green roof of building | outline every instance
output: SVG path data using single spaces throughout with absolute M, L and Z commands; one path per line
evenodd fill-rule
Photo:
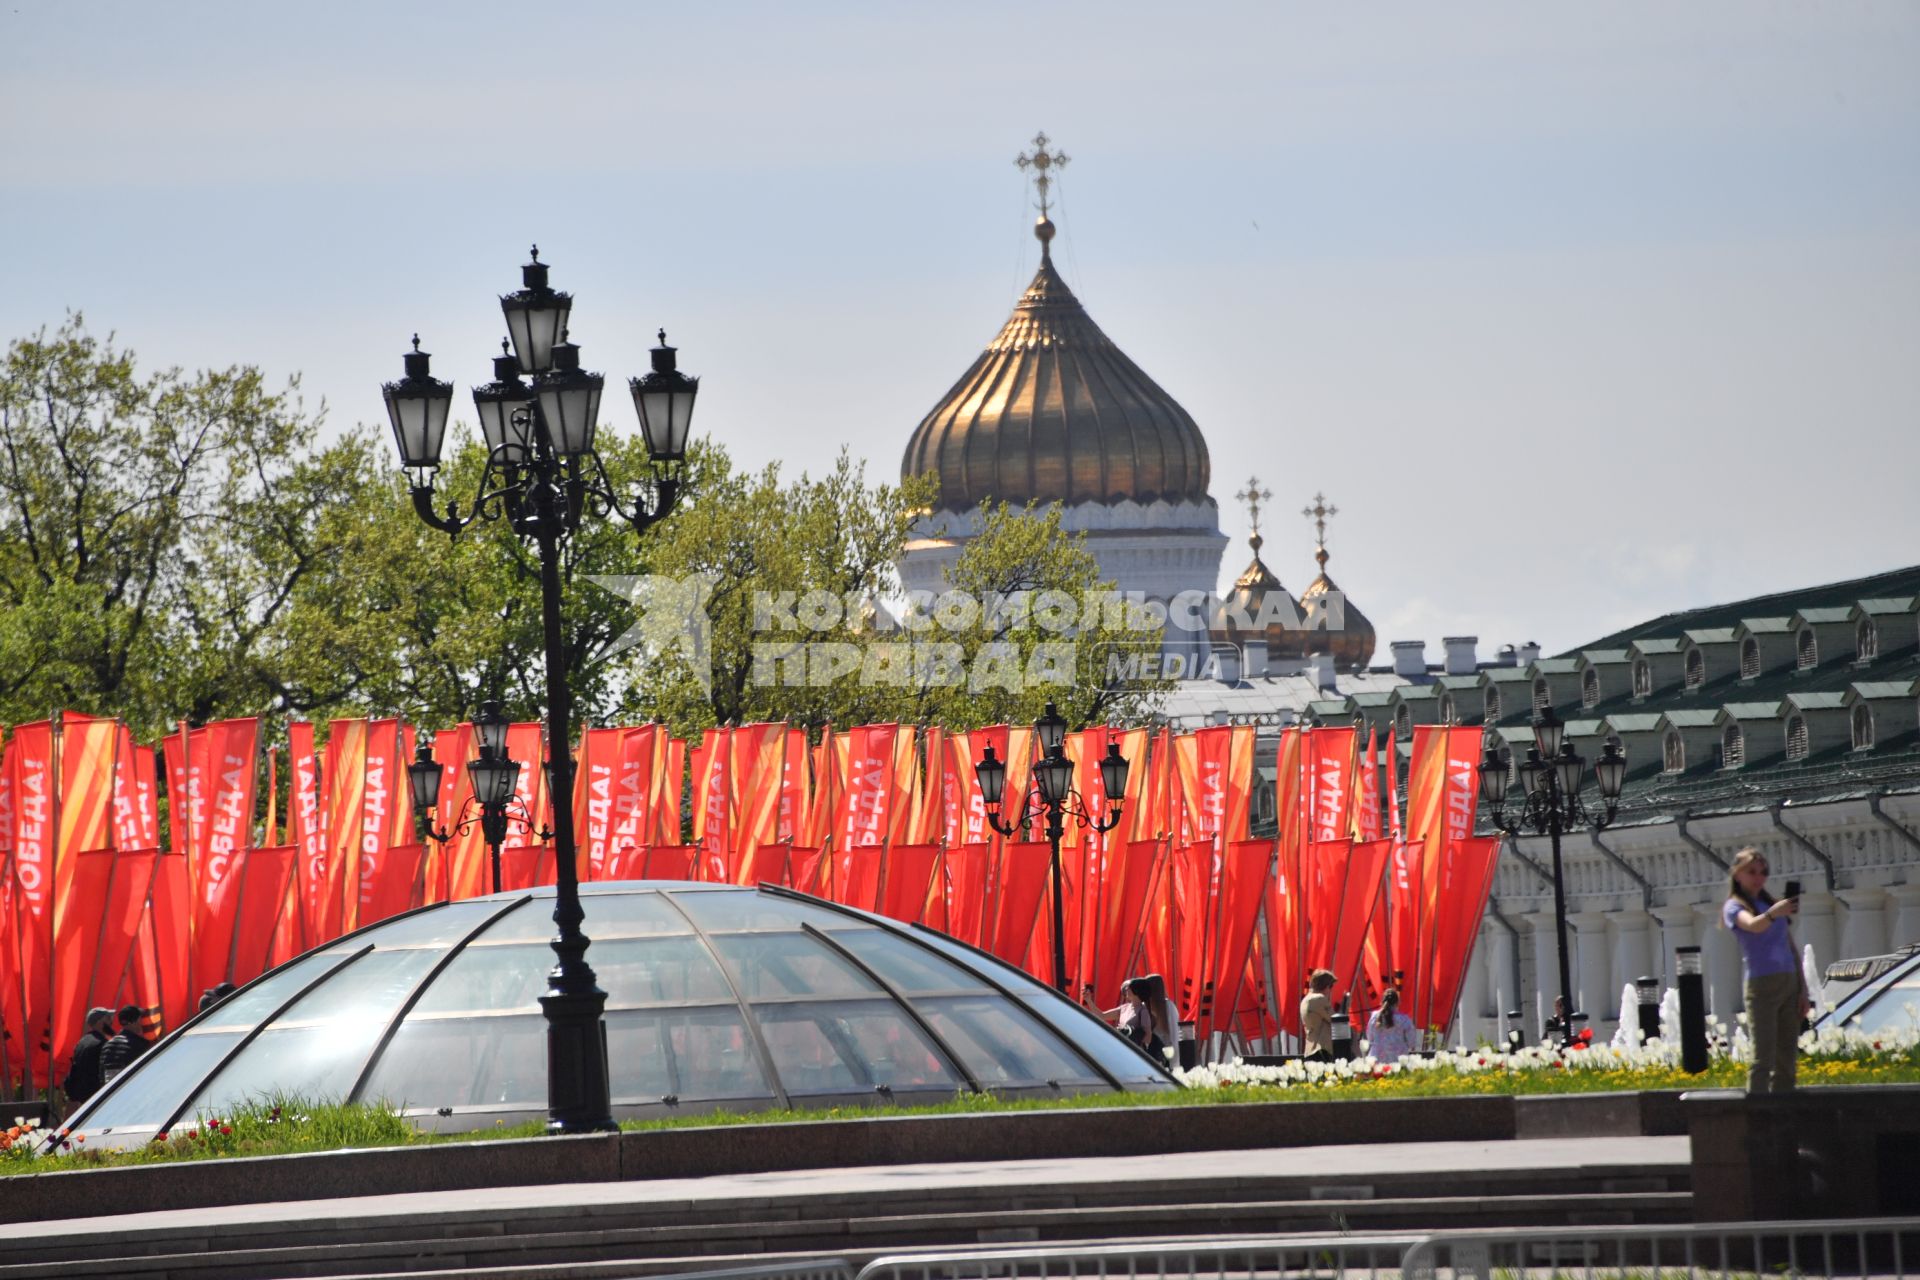
M 1742 629 L 1752 634 L 1785 634 L 1792 631 L 1792 619 L 1788 617 L 1762 617 L 1760 618 L 1742 619 L 1736 632 Z
M 1731 627 L 1744 618 L 1795 614 L 1804 608 L 1825 606 L 1848 606 L 1867 600 L 1911 599 L 1920 592 L 1920 564 L 1870 576 L 1820 584 L 1727 603 L 1679 611 L 1656 617 L 1574 647 L 1567 652 L 1620 645 L 1647 637 L 1666 637 L 1699 628 Z
M 1583 650 L 1575 661 L 1590 665 L 1597 665 L 1629 662 L 1632 656 L 1626 647 L 1618 648 L 1594 649 Z
M 1537 675 L 1575 674 L 1579 669 L 1578 657 L 1538 658 L 1532 665 L 1532 671 Z
M 1913 612 L 1915 608 L 1915 597 L 1911 596 L 1864 599 L 1858 601 L 1856 607 L 1863 613 L 1869 615 L 1878 615 L 1901 614 Z
M 1832 624 L 1843 623 L 1849 620 L 1852 612 L 1852 605 L 1843 606 L 1819 606 L 1804 608 L 1798 611 L 1795 616 L 1798 620 L 1811 624 Z
M 1711 727 L 1716 723 L 1719 713 L 1719 707 L 1704 707 L 1702 708 L 1677 708 L 1662 712 L 1663 716 L 1672 726 L 1681 728 L 1694 727 Z
M 1844 708 L 1846 701 L 1845 691 L 1826 691 L 1808 692 L 1796 691 L 1788 695 L 1788 701 L 1801 710 L 1835 710 Z
M 1601 732 L 1603 721 L 1598 718 L 1569 720 L 1565 722 L 1565 734 L 1574 737 L 1586 737 L 1593 736 Z
M 1643 655 L 1672 654 L 1680 652 L 1685 646 L 1684 638 L 1679 636 L 1650 636 L 1635 639 L 1629 647 Z
M 1662 717 L 1661 713 L 1655 712 L 1618 713 L 1605 717 L 1606 723 L 1616 732 L 1648 732 L 1657 730 Z
M 1872 681 L 1852 683 L 1849 688 L 1858 698 L 1870 700 L 1907 698 L 1914 695 L 1915 683 L 1912 679 L 1902 681 Z
M 1498 667 L 1489 669 L 1483 673 L 1485 679 L 1489 684 L 1531 683 L 1532 673 L 1521 667 Z
M 1402 686 L 1394 690 L 1394 694 L 1401 702 L 1417 701 L 1435 698 L 1438 691 L 1430 684 Z
M 1697 645 L 1703 645 L 1734 642 L 1736 634 L 1736 626 L 1719 627 L 1691 628 L 1683 632 L 1685 637 Z
M 1383 707 L 1390 704 L 1395 692 L 1393 689 L 1384 691 L 1373 691 L 1357 692 L 1349 696 L 1352 703 L 1357 707 Z
M 1351 708 L 1349 701 L 1345 698 L 1315 700 L 1308 703 L 1308 711 L 1317 716 L 1326 716 L 1345 715 Z
M 1740 701 L 1724 703 L 1723 710 L 1727 716 L 1736 719 L 1760 719 L 1779 718 L 1783 713 L 1783 703 L 1778 701 Z

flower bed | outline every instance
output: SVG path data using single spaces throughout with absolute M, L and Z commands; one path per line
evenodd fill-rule
M 1695 1075 L 1681 1069 L 1679 1044 L 1657 1040 L 1636 1044 L 1581 1044 L 1565 1050 L 1535 1045 L 1508 1052 L 1487 1047 L 1446 1050 L 1387 1066 L 1368 1057 L 1325 1063 L 1291 1061 L 1279 1066 L 1253 1066 L 1237 1060 L 1175 1073 L 1190 1089 L 1227 1091 L 1235 1100 L 1330 1092 L 1358 1098 L 1743 1087 L 1752 1049 L 1741 1028 L 1728 1037 L 1724 1024 L 1715 1024 L 1707 1072 Z M 1801 1036 L 1800 1084 L 1835 1085 L 1920 1082 L 1920 1031 L 1867 1033 L 1851 1029 L 1830 1029 Z

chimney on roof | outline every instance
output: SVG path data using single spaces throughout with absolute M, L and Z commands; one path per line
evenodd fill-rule
M 1218 678 L 1222 683 L 1230 685 L 1238 683 L 1240 679 L 1241 656 L 1239 650 L 1230 647 L 1217 650 L 1213 656 L 1217 664 Z
M 1537 641 L 1529 641 L 1518 647 L 1517 653 L 1518 665 L 1527 667 L 1539 658 L 1541 648 Z
M 1245 641 L 1243 663 L 1245 677 L 1249 680 L 1266 677 L 1268 673 L 1268 652 L 1265 638 L 1254 638 Z
M 1330 691 L 1336 689 L 1335 664 L 1333 654 L 1321 652 L 1311 655 L 1309 659 L 1309 669 L 1316 688 L 1323 691 Z
M 1442 638 L 1445 656 L 1444 671 L 1449 675 L 1461 675 L 1472 674 L 1477 668 L 1476 646 L 1478 636 L 1455 636 Z
M 1494 660 L 1496 666 L 1511 668 L 1517 666 L 1517 652 L 1515 646 L 1511 644 L 1505 644 L 1500 647 Z
M 1424 653 L 1424 640 L 1399 640 L 1391 642 L 1393 669 L 1396 675 L 1410 679 L 1424 676 L 1426 672 Z

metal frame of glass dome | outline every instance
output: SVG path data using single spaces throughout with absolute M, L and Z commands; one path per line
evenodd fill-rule
M 745 1037 L 763 1090 L 745 1094 L 699 1096 L 681 1098 L 676 1087 L 632 1092 L 622 1056 L 615 1107 L 621 1118 L 782 1107 L 935 1102 L 969 1090 L 1013 1097 L 1176 1087 L 1168 1073 L 1092 1013 L 1011 965 L 938 932 L 777 887 L 638 881 L 582 886 L 590 896 L 654 896 L 685 923 L 671 932 L 621 925 L 594 946 L 610 958 L 623 943 L 641 950 L 683 938 L 724 977 L 726 991 L 639 1003 L 615 989 L 607 1018 L 613 1028 L 653 1026 L 670 1080 L 677 1083 L 687 1049 L 670 1041 L 669 1018 L 713 1017 L 710 1029 Z M 550 894 L 535 890 L 424 907 L 356 930 L 279 967 L 189 1021 L 135 1063 L 67 1122 L 108 1146 L 149 1137 L 206 1110 L 223 1110 L 234 1101 L 218 1092 L 226 1074 L 265 1033 L 299 1032 L 330 1023 L 282 1019 L 372 952 L 434 954 L 410 974 L 399 959 L 385 962 L 405 988 L 374 1032 L 346 1039 L 343 1069 L 359 1058 L 347 1100 L 392 1097 L 386 1089 L 373 1090 L 402 1031 L 444 1027 L 473 1036 L 476 1022 L 541 1019 L 533 1003 L 416 1014 L 438 980 L 463 958 L 538 943 L 510 927 L 502 937 L 487 939 L 495 924 Z M 882 1024 L 896 1010 L 946 1077 L 942 1082 L 894 1085 L 874 1080 L 873 1061 L 837 1020 L 843 1043 L 831 1044 L 852 1077 L 843 1087 L 800 1087 L 789 1049 L 768 1044 L 768 1028 L 812 1025 L 827 1038 L 829 1016 L 872 1010 Z M 872 987 L 872 991 L 769 992 L 740 964 L 734 939 L 802 936 Z M 452 1131 L 536 1119 L 543 1114 L 544 1086 L 523 1099 L 433 1106 L 400 1099 L 404 1112 L 424 1128 Z M 978 1020 L 996 1015 L 1069 1067 L 1046 1079 L 988 1078 L 982 1064 L 1010 1077 L 999 1049 L 978 1033 Z M 791 915 L 777 925 L 734 926 L 703 919 L 709 908 L 688 905 L 715 895 L 751 894 L 756 902 L 783 902 L 845 922 L 837 926 Z M 910 978 L 919 951 L 929 951 L 968 980 L 962 987 L 920 989 Z M 173 1087 L 160 1092 L 149 1073 L 182 1045 L 207 1040 L 203 1054 L 180 1063 L 194 1078 L 181 1086 L 177 1071 L 159 1067 Z M 250 999 L 304 963 L 314 971 L 246 1019 L 235 1019 Z M 382 944 L 368 935 L 450 909 L 443 928 Z M 132 1109 L 126 1094 L 165 1101 L 164 1122 L 111 1118 Z M 1044 1032 L 1016 1024 L 1022 1016 Z

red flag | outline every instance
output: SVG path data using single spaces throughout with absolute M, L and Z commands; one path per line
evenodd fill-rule
M 698 847 L 677 844 L 657 845 L 647 851 L 644 878 L 655 880 L 688 881 L 694 879 L 694 861 Z
M 551 847 L 543 844 L 503 847 L 501 856 L 503 890 L 516 891 L 554 884 L 557 878 L 557 864 Z
M 983 918 L 992 845 L 982 841 L 952 846 L 947 850 L 948 892 L 947 913 L 949 934 L 972 946 L 984 946 Z
M 26 1043 L 22 1054 L 29 1079 L 49 1084 L 49 1031 L 53 998 L 52 950 L 54 918 L 55 840 L 55 784 L 52 725 L 45 721 L 17 727 L 5 755 L 9 786 L 14 912 L 18 939 L 17 970 Z
M 371 875 L 362 882 L 361 909 L 361 925 L 367 925 L 413 909 L 418 903 L 425 850 L 421 843 L 388 845 L 371 870 Z M 533 852 L 546 854 L 545 866 L 549 877 L 539 883 L 552 883 L 553 856 L 549 846 L 533 846 Z
M 232 978 L 235 915 L 239 899 L 239 856 L 250 846 L 259 750 L 257 718 L 221 721 L 190 733 L 187 744 L 190 796 L 196 789 L 205 802 L 194 826 L 188 873 L 194 890 L 193 949 L 189 980 L 194 989 L 205 989 Z
M 588 728 L 583 732 L 574 788 L 575 831 L 586 862 L 586 880 L 605 879 L 606 864 L 613 847 L 618 818 L 617 796 L 625 739 L 639 731 L 619 728 Z
M 241 887 L 236 913 L 232 981 L 237 985 L 251 981 L 268 970 L 278 934 L 293 925 L 285 916 L 288 892 L 298 855 L 293 845 L 248 849 L 240 855 L 241 865 L 237 873 Z
M 1049 869 L 1050 849 L 1044 842 L 1008 842 L 1003 843 L 998 877 L 1000 885 L 989 951 L 1001 959 L 1016 965 L 1021 964 L 1026 955 L 1044 893 Z
M 1443 1027 L 1460 1000 L 1465 974 L 1484 914 L 1498 859 L 1500 838 L 1466 836 L 1450 844 L 1448 852 L 1448 889 L 1442 897 L 1432 969 L 1431 991 L 1434 1025 Z
M 930 844 L 904 844 L 892 846 L 887 852 L 888 863 L 884 898 L 880 905 L 880 913 L 907 923 L 919 923 L 923 917 L 938 846 Z
M 298 924 L 301 943 L 312 947 L 331 937 L 326 932 L 329 849 L 326 825 L 327 811 L 321 800 L 319 763 L 314 751 L 312 725 L 303 721 L 289 724 L 289 794 L 288 817 L 289 838 L 296 851 L 296 899 L 300 908 Z
M 1272 840 L 1235 841 L 1228 843 L 1222 878 L 1220 925 L 1212 956 L 1212 1026 L 1196 1030 L 1202 1036 L 1213 1030 L 1226 1031 L 1232 1027 L 1254 933 L 1273 857 Z
M 140 993 L 136 1002 L 149 1011 L 159 1011 L 162 1033 L 180 1026 L 195 1010 L 199 993 L 190 984 L 190 938 L 191 892 L 186 853 L 166 850 L 156 859 L 146 911 L 135 946 L 135 989 Z

